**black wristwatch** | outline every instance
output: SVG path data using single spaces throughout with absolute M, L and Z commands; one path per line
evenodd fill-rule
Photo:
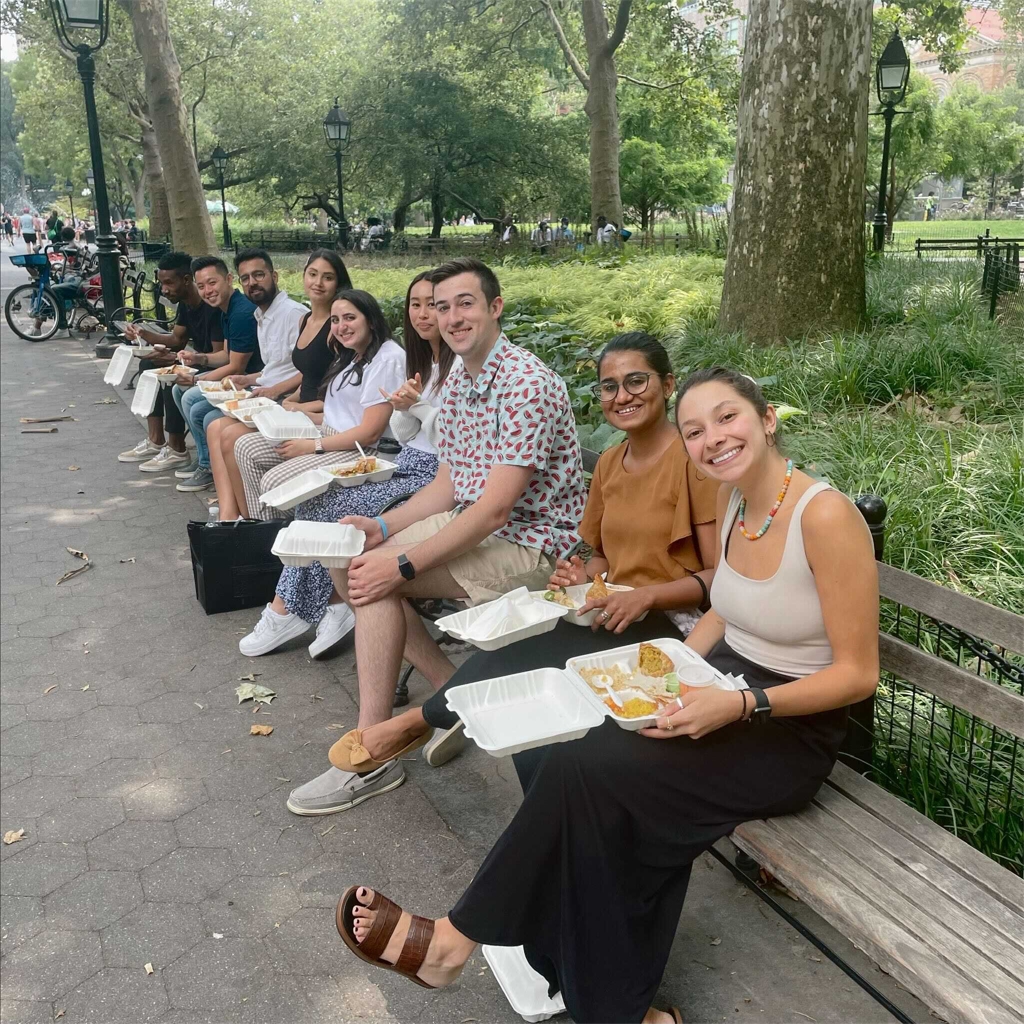
M 398 556 L 398 564 L 399 570 L 404 579 L 408 581 L 414 580 L 416 576 L 416 571 L 406 554 L 403 553 Z
M 770 717 L 772 709 L 766 693 L 762 688 L 750 687 L 749 691 L 755 699 L 755 705 L 748 720 L 752 724 L 763 724 L 767 722 Z

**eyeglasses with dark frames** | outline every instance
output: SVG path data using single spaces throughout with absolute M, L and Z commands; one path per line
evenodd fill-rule
M 654 372 L 636 372 L 627 374 L 620 383 L 610 379 L 601 381 L 590 388 L 591 394 L 602 404 L 609 404 L 615 400 L 621 387 L 630 396 L 637 397 L 643 394 L 647 389 L 651 378 L 661 376 Z

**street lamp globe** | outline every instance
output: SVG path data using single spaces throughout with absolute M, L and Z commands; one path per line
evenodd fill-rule
M 877 63 L 876 72 L 876 87 L 879 101 L 884 104 L 898 105 L 905 98 L 910 72 L 910 60 L 897 28 L 893 33 Z
M 323 125 L 326 141 L 332 150 L 339 151 L 345 146 L 348 140 L 350 121 L 346 113 L 340 109 L 337 97 L 333 106 L 324 120 Z
M 228 160 L 228 155 L 219 144 L 211 155 L 211 160 L 219 175 L 223 175 L 225 171 Z
M 86 181 L 91 190 L 95 183 L 95 178 L 93 170 L 89 169 L 86 173 Z
M 59 16 L 67 29 L 102 29 L 104 17 L 104 5 L 103 0 L 59 0 Z
M 73 184 L 69 177 L 64 184 L 64 188 L 65 192 L 70 193 L 73 191 Z

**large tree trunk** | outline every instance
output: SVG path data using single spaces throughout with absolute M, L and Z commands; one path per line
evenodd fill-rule
M 174 248 L 196 255 L 217 252 L 216 245 L 200 176 L 190 142 L 181 88 L 181 69 L 170 37 L 166 0 L 119 0 L 131 19 L 135 43 L 144 63 L 147 103 L 155 134 L 163 171 Z
M 149 237 L 156 239 L 163 239 L 172 233 L 167 194 L 156 136 L 153 130 L 144 128 L 142 134 L 144 177 L 150 200 Z
M 589 121 L 589 155 L 591 194 L 591 225 L 596 237 L 596 219 L 602 215 L 622 228 L 622 216 L 619 179 L 619 154 L 620 142 L 616 93 L 617 79 L 614 51 L 609 44 L 609 30 L 602 0 L 582 0 L 582 14 L 588 58 L 589 89 L 584 109 Z
M 443 226 L 444 202 L 444 195 L 436 181 L 430 197 L 431 202 L 432 222 L 430 238 L 440 238 Z
M 767 342 L 801 335 L 814 328 L 855 328 L 865 311 L 863 194 L 866 159 L 872 0 L 755 0 L 750 6 L 739 108 L 735 189 L 720 321 L 725 330 L 745 332 L 750 339 Z

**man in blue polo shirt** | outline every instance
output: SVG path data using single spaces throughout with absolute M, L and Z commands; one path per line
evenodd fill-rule
M 221 351 L 208 353 L 182 352 L 183 361 L 206 370 L 195 380 L 217 380 L 260 370 L 263 366 L 258 344 L 257 325 L 254 314 L 257 307 L 239 291 L 234 289 L 232 276 L 223 260 L 215 256 L 203 256 L 192 261 L 191 269 L 194 282 L 205 303 L 221 310 L 225 346 Z M 214 484 L 205 432 L 210 422 L 224 414 L 210 404 L 197 386 L 184 393 L 181 399 L 181 409 L 189 425 L 195 441 L 198 467 L 192 475 L 178 483 L 177 490 L 185 492 L 203 491 Z

